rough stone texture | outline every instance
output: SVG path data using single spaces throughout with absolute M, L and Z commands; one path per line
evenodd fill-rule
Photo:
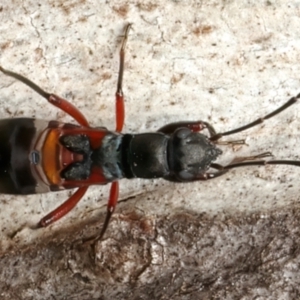
M 235 170 L 213 181 L 185 184 L 176 184 L 155 180 L 125 180 L 121 182 L 120 204 L 103 242 L 82 243 L 82 240 L 99 232 L 104 216 L 108 187 L 93 187 L 69 216 L 47 229 L 31 230 L 39 219 L 69 196 L 70 192 L 56 193 L 23 197 L 1 195 L 0 283 L 1 299 L 299 299 L 299 168 L 273 166 Z M 219 132 L 235 128 L 266 114 L 282 104 L 290 97 L 300 92 L 300 70 L 299 3 L 295 1 L 135 1 L 51 1 L 41 4 L 35 1 L 12 2 L 5 0 L 0 3 L 0 63 L 3 67 L 24 74 L 48 91 L 52 91 L 68 99 L 81 109 L 93 126 L 105 126 L 114 129 L 114 98 L 118 66 L 118 51 L 124 25 L 128 22 L 134 23 L 127 47 L 124 86 L 126 98 L 126 121 L 125 132 L 153 131 L 169 122 L 200 119 L 211 122 Z M 247 145 L 243 147 L 222 147 L 224 154 L 220 163 L 226 163 L 235 157 L 271 151 L 276 158 L 299 159 L 299 103 L 262 125 L 231 137 L 235 139 L 246 138 Z M 22 84 L 0 74 L 0 117 L 5 118 L 25 116 L 71 122 L 70 118 L 50 105 Z
M 1 257 L 2 270 L 0 287 L 2 299 L 215 299 L 298 299 L 300 295 L 299 286 L 300 282 L 299 269 L 300 253 L 299 249 L 300 229 L 300 214 L 298 209 L 287 208 L 279 212 L 271 212 L 263 216 L 257 214 L 228 217 L 223 214 L 212 218 L 204 214 L 197 215 L 189 212 L 171 213 L 166 216 L 148 218 L 144 215 L 128 214 L 119 216 L 112 223 L 106 239 L 100 242 L 82 242 L 82 237 L 98 230 L 101 224 L 89 225 L 87 230 L 74 230 L 62 233 L 49 242 L 45 241 L 27 249 L 13 250 Z

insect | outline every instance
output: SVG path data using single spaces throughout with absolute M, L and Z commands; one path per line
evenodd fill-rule
M 224 174 L 233 168 L 254 165 L 278 164 L 300 166 L 300 161 L 290 160 L 264 160 L 265 157 L 272 156 L 270 152 L 242 158 L 224 166 L 213 162 L 223 153 L 216 145 L 244 144 L 244 140 L 232 141 L 220 141 L 221 137 L 228 136 L 249 129 L 278 114 L 293 104 L 300 98 L 299 94 L 271 113 L 248 124 L 233 130 L 217 133 L 213 126 L 206 122 L 200 121 L 191 121 L 177 122 L 165 125 L 156 132 L 137 134 L 121 134 L 124 122 L 124 96 L 122 90 L 124 68 L 125 48 L 131 24 L 128 24 L 125 29 L 120 51 L 120 62 L 118 76 L 116 96 L 116 131 L 110 131 L 104 127 L 92 128 L 82 113 L 68 101 L 56 95 L 46 92 L 34 83 L 23 76 L 0 67 L 1 72 L 22 82 L 38 93 L 49 102 L 71 116 L 79 125 L 28 118 L 6 119 L 0 120 L 0 192 L 11 194 L 31 194 L 77 188 L 73 195 L 57 208 L 39 221 L 38 227 L 48 226 L 68 213 L 82 198 L 90 185 L 98 185 L 111 184 L 106 217 L 99 238 L 103 237 L 116 206 L 119 193 L 119 187 L 118 180 L 125 178 L 161 178 L 175 182 L 188 182 L 213 179 Z M 200 133 L 204 129 L 208 131 L 208 135 Z

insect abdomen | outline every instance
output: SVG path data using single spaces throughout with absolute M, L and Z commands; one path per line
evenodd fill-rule
M 36 181 L 32 174 L 30 166 L 29 154 L 31 150 L 31 144 L 36 132 L 34 121 L 34 119 L 22 118 L 18 119 L 8 119 L 0 120 L 0 193 L 17 194 L 31 194 L 35 192 Z

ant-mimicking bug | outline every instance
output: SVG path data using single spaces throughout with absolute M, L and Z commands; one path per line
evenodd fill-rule
M 90 185 L 103 185 L 111 182 L 110 193 L 106 217 L 99 238 L 103 237 L 116 206 L 119 193 L 119 186 L 118 181 L 122 178 L 161 178 L 175 182 L 188 182 L 213 179 L 224 174 L 231 169 L 244 166 L 257 165 L 276 164 L 300 166 L 300 161 L 290 160 L 261 160 L 271 155 L 270 151 L 258 155 L 241 158 L 227 165 L 223 166 L 214 162 L 222 152 L 215 144 L 229 144 L 244 143 L 244 140 L 219 142 L 222 137 L 243 131 L 257 125 L 281 112 L 293 104 L 300 98 L 300 94 L 292 98 L 279 108 L 265 116 L 239 128 L 221 133 L 217 133 L 211 124 L 201 121 L 193 121 L 177 122 L 165 125 L 156 132 L 137 134 L 121 134 L 124 122 L 124 98 L 122 90 L 124 67 L 125 48 L 131 24 L 127 24 L 120 50 L 120 60 L 116 96 L 116 128 L 115 132 L 110 131 L 103 127 L 99 128 L 92 128 L 82 113 L 68 101 L 56 95 L 46 92 L 30 80 L 16 73 L 6 70 L 0 66 L 0 71 L 24 83 L 43 97 L 52 104 L 70 115 L 80 125 L 76 125 L 54 121 L 44 121 L 31 118 L 4 119 L 0 121 L 0 192 L 10 194 L 28 194 L 41 193 L 66 189 L 78 188 L 76 192 L 60 206 L 40 220 L 37 227 L 44 227 L 56 221 L 68 213 L 79 201 L 84 195 Z M 208 130 L 209 137 L 199 132 L 204 129 Z M 216 169 L 215 173 L 209 169 Z

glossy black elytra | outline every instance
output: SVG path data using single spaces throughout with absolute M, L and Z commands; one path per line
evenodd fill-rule
M 292 160 L 262 160 L 272 154 L 268 152 L 243 158 L 224 166 L 214 162 L 222 152 L 215 145 L 220 144 L 230 144 L 243 143 L 243 140 L 235 141 L 219 141 L 222 137 L 243 131 L 257 125 L 281 112 L 293 104 L 300 98 L 300 94 L 292 98 L 279 108 L 267 115 L 239 128 L 218 134 L 210 123 L 199 121 L 191 121 L 171 123 L 161 128 L 156 132 L 137 134 L 121 134 L 124 122 L 124 98 L 122 90 L 122 84 L 124 68 L 125 47 L 131 25 L 127 24 L 120 51 L 120 63 L 117 86 L 116 99 L 116 131 L 110 131 L 105 128 L 92 128 L 82 113 L 66 100 L 56 95 L 46 92 L 34 83 L 23 76 L 0 67 L 0 71 L 26 84 L 52 104 L 69 114 L 79 125 L 40 120 L 31 118 L 6 119 L 0 120 L 0 192 L 12 194 L 30 194 L 76 188 L 75 193 L 60 206 L 39 221 L 38 227 L 44 227 L 56 221 L 69 212 L 83 196 L 90 185 L 111 183 L 106 219 L 98 239 L 103 236 L 117 204 L 119 189 L 118 180 L 122 178 L 161 178 L 175 182 L 187 182 L 212 179 L 222 175 L 234 168 L 253 165 L 278 164 L 300 166 L 300 161 Z M 205 128 L 208 132 L 208 136 L 200 133 Z

